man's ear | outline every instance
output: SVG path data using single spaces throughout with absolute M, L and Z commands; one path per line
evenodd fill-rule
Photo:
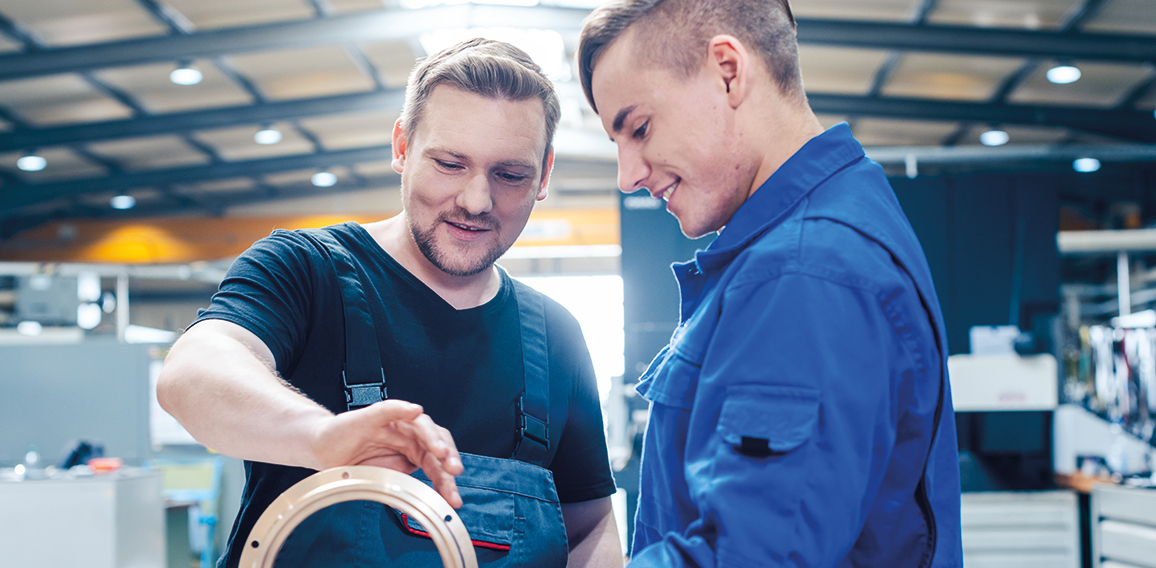
M 727 99 L 732 108 L 737 108 L 746 97 L 750 84 L 750 63 L 749 54 L 743 44 L 733 36 L 723 34 L 713 37 L 708 43 L 708 51 L 707 64 L 711 71 L 718 74 L 722 86 L 725 90 Z
M 403 172 L 408 142 L 408 133 L 402 125 L 400 117 L 394 124 L 392 135 L 392 166 L 395 171 L 400 174 Z
M 536 199 L 538 201 L 544 200 L 548 194 L 548 185 L 554 163 L 555 153 L 552 144 L 548 153 L 544 170 L 541 177 L 539 189 Z

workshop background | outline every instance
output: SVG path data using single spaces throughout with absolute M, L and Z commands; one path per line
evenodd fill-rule
M 563 105 L 551 191 L 501 265 L 559 300 L 580 318 L 595 361 L 619 492 L 614 501 L 624 543 L 632 525 L 640 437 L 648 413 L 631 386 L 677 324 L 677 291 L 669 267 L 710 242 L 684 239 L 660 200 L 617 192 L 615 150 L 582 96 L 573 59 L 581 23 L 597 0 L 0 0 L 0 566 L 210 566 L 220 553 L 241 499 L 243 465 L 197 445 L 155 402 L 154 383 L 167 347 L 206 304 L 234 256 L 272 230 L 380 220 L 400 211 L 399 178 L 390 168 L 390 135 L 414 61 L 468 36 L 507 40 L 527 50 L 556 83 Z M 806 92 L 825 127 L 846 121 L 871 158 L 882 164 L 926 251 L 947 324 L 963 483 L 963 543 L 967 567 L 1156 567 L 1156 449 L 1156 153 L 1156 0 L 793 0 Z

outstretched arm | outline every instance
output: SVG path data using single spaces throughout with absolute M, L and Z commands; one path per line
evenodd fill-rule
M 349 465 L 377 465 L 409 473 L 421 467 L 444 498 L 454 507 L 462 506 L 453 477 L 463 471 L 459 455 L 448 431 L 433 423 L 418 404 L 388 399 L 365 408 L 335 415 L 277 377 L 272 352 L 255 334 L 236 324 L 222 320 L 205 320 L 191 327 L 172 347 L 158 380 L 157 393 L 161 406 L 175 417 L 199 442 L 222 453 L 242 459 L 317 469 Z

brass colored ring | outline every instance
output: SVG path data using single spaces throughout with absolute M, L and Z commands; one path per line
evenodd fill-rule
M 478 568 L 475 552 L 468 532 L 454 509 L 434 490 L 415 478 L 390 469 L 370 466 L 348 466 L 328 469 L 312 475 L 292 486 L 278 497 L 257 520 L 244 546 L 239 565 L 248 568 L 273 568 L 277 553 L 293 530 L 309 516 L 328 506 L 346 501 L 365 500 L 378 502 L 400 510 L 419 522 L 428 533 L 439 551 L 443 565 L 448 568 Z

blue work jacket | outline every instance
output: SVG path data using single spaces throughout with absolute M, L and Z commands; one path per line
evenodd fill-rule
M 743 204 L 714 242 L 691 262 L 673 266 L 681 289 L 680 325 L 641 379 L 637 390 L 652 403 L 644 445 L 632 567 L 880 566 L 887 567 L 961 566 L 958 453 L 946 364 L 946 339 L 943 320 L 925 256 L 879 165 L 867 158 L 844 123 L 807 142 Z

